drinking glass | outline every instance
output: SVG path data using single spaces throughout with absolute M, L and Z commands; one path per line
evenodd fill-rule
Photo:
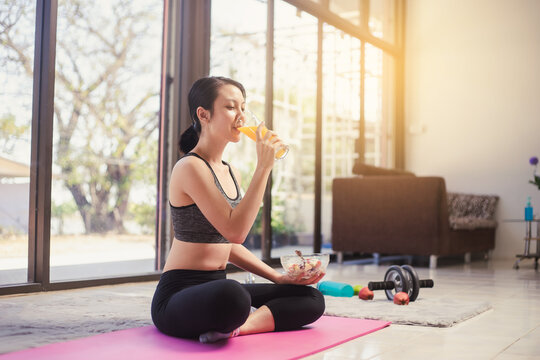
M 240 131 L 254 141 L 256 141 L 256 132 L 257 128 L 261 122 L 250 110 L 246 110 L 243 115 L 239 120 L 241 126 L 237 128 Z M 285 158 L 288 153 L 289 149 L 288 145 L 283 144 L 276 152 L 275 157 L 277 160 Z M 262 132 L 262 136 L 264 137 L 268 129 L 263 124 Z

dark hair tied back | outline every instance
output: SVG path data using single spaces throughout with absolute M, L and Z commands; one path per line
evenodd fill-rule
M 194 126 L 190 126 L 187 130 L 183 132 L 180 138 L 179 143 L 179 150 L 184 154 L 185 154 L 192 150 L 197 144 L 199 139 L 199 135 L 197 131 L 195 130 Z
M 243 85 L 236 81 L 225 77 L 205 77 L 197 80 L 192 86 L 188 95 L 188 102 L 191 120 L 194 123 L 181 135 L 179 143 L 179 150 L 185 154 L 189 152 L 195 147 L 198 142 L 201 126 L 200 121 L 197 115 L 197 109 L 199 106 L 210 111 L 211 114 L 213 110 L 213 105 L 218 95 L 219 88 L 224 85 L 231 85 L 235 86 L 241 91 L 244 98 L 247 97 Z

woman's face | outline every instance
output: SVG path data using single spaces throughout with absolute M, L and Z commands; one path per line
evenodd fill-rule
M 220 87 L 218 91 L 218 96 L 215 101 L 213 107 L 213 111 L 208 125 L 212 133 L 216 134 L 216 133 L 226 137 L 228 141 L 237 142 L 240 140 L 240 132 L 237 128 L 238 119 L 243 115 L 245 108 L 245 100 L 240 89 L 233 85 L 226 84 Z

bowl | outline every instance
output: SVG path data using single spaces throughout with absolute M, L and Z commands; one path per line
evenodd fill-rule
M 282 266 L 288 275 L 295 278 L 302 276 L 302 279 L 306 279 L 325 272 L 330 259 L 329 254 L 316 253 L 302 255 L 303 259 L 299 256 L 295 254 L 293 255 L 284 255 L 280 257 L 280 259 Z

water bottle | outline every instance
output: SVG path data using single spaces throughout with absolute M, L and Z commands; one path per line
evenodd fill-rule
M 352 297 L 354 294 L 354 290 L 352 286 L 348 284 L 338 282 L 330 281 L 323 281 L 318 283 L 317 287 L 323 295 L 328 295 L 338 297 Z
M 528 221 L 532 221 L 533 219 L 533 208 L 531 204 L 531 197 L 528 197 L 527 204 L 525 208 L 525 220 Z
M 248 272 L 246 276 L 245 283 L 246 284 L 251 284 L 255 283 L 255 277 L 252 273 Z

